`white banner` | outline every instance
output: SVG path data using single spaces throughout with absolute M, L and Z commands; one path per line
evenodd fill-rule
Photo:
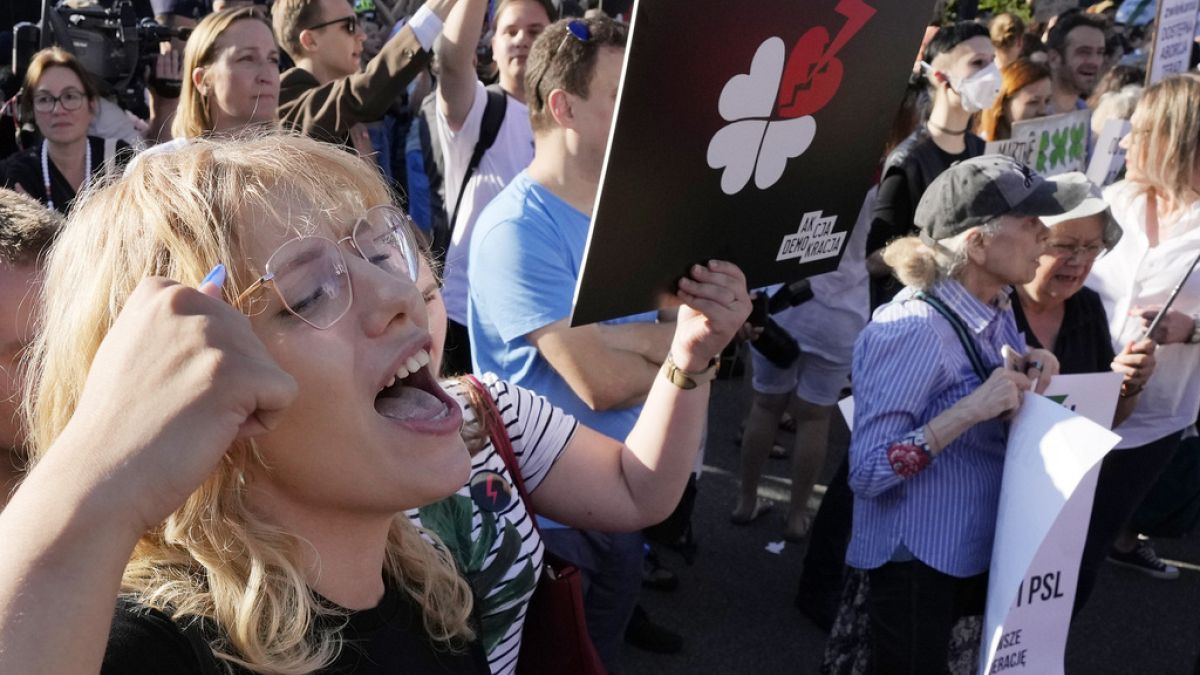
M 1157 19 L 1155 23 L 1156 27 L 1147 85 L 1153 84 L 1167 77 L 1187 72 L 1195 33 L 1198 11 L 1200 11 L 1200 0 L 1159 0 Z
M 1044 176 L 1051 176 L 1071 171 L 1084 171 L 1087 158 L 1087 145 L 1091 112 L 1087 109 L 1014 123 L 1010 139 L 988 143 L 984 151 L 988 154 L 1001 154 L 1011 157 L 1033 169 Z
M 1081 556 L 1086 537 L 1100 461 L 1120 438 L 1107 429 L 1115 409 L 1121 378 L 1117 373 L 1057 376 L 1046 393 L 1050 398 L 1029 394 L 1010 427 L 990 572 L 980 674 L 1013 672 L 1061 675 Z

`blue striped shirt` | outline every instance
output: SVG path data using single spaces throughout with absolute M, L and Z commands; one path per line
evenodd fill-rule
M 919 429 L 981 384 L 952 325 L 929 304 L 913 297 L 914 289 L 906 288 L 890 303 L 880 307 L 856 343 L 852 366 L 856 406 L 850 453 L 849 485 L 855 493 L 853 532 L 846 563 L 857 568 L 873 569 L 886 563 L 905 547 L 915 558 L 944 573 L 963 578 L 984 572 L 989 567 L 1008 426 L 998 419 L 976 424 L 946 447 L 927 468 L 907 481 L 896 474 L 886 458 L 889 446 L 907 433 Z M 1017 330 L 1006 292 L 994 306 L 981 302 L 956 281 L 940 281 L 930 291 L 959 315 L 974 337 L 985 364 L 990 368 L 1002 364 L 1001 347 L 1006 344 L 1024 353 L 1025 340 Z

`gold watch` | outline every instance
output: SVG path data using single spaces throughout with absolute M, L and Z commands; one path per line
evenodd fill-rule
M 676 365 L 670 353 L 668 353 L 662 367 L 663 376 L 674 385 L 685 390 L 693 389 L 702 384 L 708 383 L 715 380 L 719 364 L 719 357 L 713 357 L 709 364 L 704 370 L 696 372 L 685 371 Z

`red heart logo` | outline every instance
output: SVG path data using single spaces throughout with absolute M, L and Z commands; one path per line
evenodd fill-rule
M 777 101 L 777 116 L 785 118 L 794 118 L 813 114 L 828 104 L 837 92 L 843 77 L 843 65 L 836 56 L 826 56 L 830 46 L 830 35 L 824 27 L 813 27 L 798 40 L 790 54 L 783 74 Z

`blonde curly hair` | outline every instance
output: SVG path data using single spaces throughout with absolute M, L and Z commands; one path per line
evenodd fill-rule
M 342 149 L 305 138 L 279 133 L 231 141 L 196 140 L 180 151 L 141 158 L 125 176 L 89 191 L 81 200 L 51 254 L 46 271 L 44 324 L 31 351 L 28 409 L 34 457 L 44 454 L 72 417 L 98 347 L 137 284 L 148 275 L 164 276 L 195 287 L 218 260 L 229 265 L 228 297 L 234 298 L 262 272 L 245 266 L 249 214 L 283 219 L 289 204 L 311 204 L 315 208 L 362 210 L 392 201 L 392 195 L 376 171 Z M 246 469 L 259 460 L 253 441 L 238 441 L 215 471 L 166 521 L 142 535 L 125 570 L 121 587 L 138 601 L 177 617 L 203 617 L 219 626 L 221 635 L 210 645 L 220 660 L 257 672 L 306 673 L 331 664 L 342 647 L 337 621 L 317 623 L 317 618 L 338 612 L 318 600 L 306 583 L 301 560 L 302 540 L 256 515 L 248 506 L 243 478 Z M 389 529 L 384 573 L 391 585 L 406 592 L 422 610 L 425 631 L 449 650 L 474 637 L 469 622 L 473 596 L 444 548 L 429 541 L 400 513 Z

